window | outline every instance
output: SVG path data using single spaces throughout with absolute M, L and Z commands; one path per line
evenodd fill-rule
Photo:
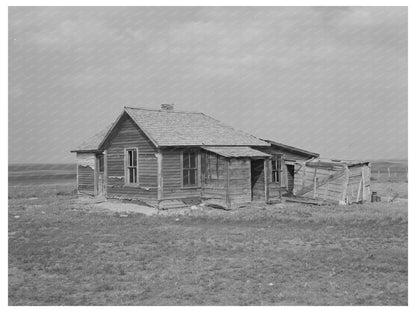
M 184 187 L 189 186 L 196 186 L 197 184 L 197 153 L 194 151 L 186 151 L 184 152 L 183 153 L 183 185 Z
M 104 155 L 102 154 L 98 155 L 97 154 L 98 163 L 99 173 L 103 173 L 104 171 Z
M 138 170 L 138 164 L 137 160 L 138 154 L 137 148 L 130 148 L 126 149 L 126 162 L 125 166 L 126 180 L 126 184 L 137 184 Z
M 201 168 L 204 181 L 204 183 L 209 183 L 213 181 L 211 180 L 219 179 L 219 155 L 213 153 L 207 152 L 205 152 L 201 154 Z
M 279 183 L 281 182 L 281 174 L 282 170 L 281 165 L 281 158 L 279 157 L 271 160 L 272 164 L 272 182 Z

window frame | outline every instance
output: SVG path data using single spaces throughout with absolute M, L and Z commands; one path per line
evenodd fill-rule
M 138 148 L 136 147 L 129 147 L 124 149 L 124 185 L 127 186 L 138 186 L 139 184 L 139 157 Z M 136 153 L 136 166 L 129 166 L 129 151 L 135 151 Z M 130 168 L 136 168 L 136 182 L 130 182 Z
M 283 171 L 283 159 L 282 155 L 274 155 L 272 159 L 271 160 L 271 181 L 269 182 L 274 183 L 280 185 L 282 185 Z M 273 167 L 273 163 L 276 162 L 276 168 L 274 171 Z M 275 181 L 275 177 L 277 178 Z
M 98 173 L 102 174 L 103 172 L 104 174 L 105 168 L 104 154 L 97 154 L 97 159 Z
M 187 150 L 183 150 L 181 154 L 180 160 L 181 172 L 181 187 L 184 189 L 195 188 L 199 188 L 200 186 L 200 153 L 196 150 L 189 149 Z M 194 152 L 195 156 L 195 167 L 189 167 L 184 168 L 184 155 L 188 153 L 189 154 Z M 190 181 L 190 178 L 189 173 L 191 170 L 195 170 L 195 184 L 184 184 L 184 171 L 187 170 L 188 172 L 188 181 Z M 190 157 L 189 160 L 189 166 L 190 166 L 191 162 Z
M 201 172 L 204 176 L 204 183 L 207 184 L 211 183 L 214 180 L 218 180 L 219 178 L 219 170 L 220 156 L 217 154 L 210 152 L 203 152 L 204 157 L 203 158 L 201 154 Z M 204 162 L 204 170 L 202 170 L 202 162 Z M 214 161 L 210 161 L 213 159 L 214 157 Z

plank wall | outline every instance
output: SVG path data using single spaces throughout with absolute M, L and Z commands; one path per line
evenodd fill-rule
M 157 200 L 158 186 L 157 176 L 158 170 L 158 166 L 156 154 L 157 150 L 154 145 L 137 125 L 133 121 L 130 117 L 125 114 L 120 120 L 111 137 L 104 147 L 107 149 L 107 197 L 116 197 L 147 200 Z M 138 147 L 138 186 L 131 186 L 125 185 L 125 181 L 124 163 L 125 161 L 124 148 L 134 148 Z
M 201 197 L 201 186 L 191 187 L 182 187 L 182 166 L 181 162 L 182 160 L 181 156 L 184 150 L 179 148 L 173 148 L 171 149 L 164 149 L 161 151 L 162 155 L 162 184 L 163 186 L 161 199 L 177 199 L 195 197 Z M 200 168 L 199 161 L 198 159 L 198 167 Z

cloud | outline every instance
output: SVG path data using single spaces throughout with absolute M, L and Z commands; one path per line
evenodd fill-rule
M 19 7 L 9 9 L 9 79 L 11 140 L 16 142 L 25 138 L 27 133 L 51 139 L 61 136 L 81 135 L 98 131 L 101 123 L 110 122 L 124 104 L 157 107 L 163 101 L 174 101 L 179 108 L 203 111 L 237 127 L 241 124 L 245 129 L 258 135 L 340 157 L 347 153 L 346 148 L 357 136 L 348 129 L 355 129 L 376 143 L 379 134 L 399 152 L 404 149 L 396 144 L 406 131 L 407 95 L 407 8 L 353 7 L 310 8 L 306 7 L 126 7 L 107 8 L 99 7 L 45 7 L 33 8 Z M 14 144 L 12 154 L 27 155 L 19 149 L 34 143 Z M 352 145 L 352 153 L 361 153 L 366 147 Z M 373 146 L 373 153 L 383 153 L 382 143 Z M 97 112 L 104 114 L 92 122 L 90 116 Z M 383 132 L 384 125 L 393 130 Z M 41 125 L 33 124 L 32 120 L 41 121 Z M 57 143 L 65 151 L 64 143 Z

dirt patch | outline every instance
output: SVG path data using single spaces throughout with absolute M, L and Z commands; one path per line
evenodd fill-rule
M 152 207 L 134 204 L 132 203 L 126 203 L 114 201 L 104 201 L 99 203 L 95 203 L 90 206 L 92 210 L 106 210 L 118 213 L 121 215 L 136 213 L 143 214 L 147 216 L 158 214 L 158 209 Z

